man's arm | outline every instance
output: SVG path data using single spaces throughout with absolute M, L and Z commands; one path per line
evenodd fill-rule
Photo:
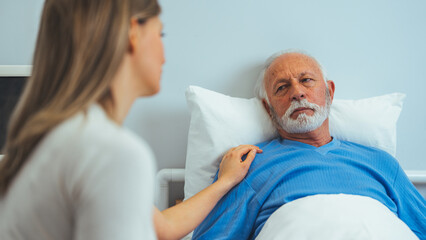
M 260 206 L 260 205 L 256 197 L 256 194 L 249 184 L 244 179 L 239 185 L 234 188 L 223 198 L 219 202 L 206 218 L 194 232 L 193 239 L 248 239 L 252 231 Z
M 394 186 L 396 194 L 394 201 L 396 202 L 398 209 L 397 213 L 399 218 L 406 223 L 413 232 L 421 239 L 426 239 L 426 201 L 420 194 L 415 187 L 408 178 L 400 166 L 397 175 L 395 179 Z

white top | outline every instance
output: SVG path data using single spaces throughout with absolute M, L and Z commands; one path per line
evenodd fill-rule
M 94 104 L 88 111 L 87 115 L 81 113 L 61 124 L 47 135 L 29 158 L 27 163 L 15 179 L 6 196 L 0 200 L 0 240 L 40 239 L 65 240 L 70 239 L 81 240 L 86 239 L 95 240 L 124 239 L 128 240 L 155 239 L 152 216 L 154 189 L 155 162 L 150 148 L 138 137 L 110 120 L 100 106 Z

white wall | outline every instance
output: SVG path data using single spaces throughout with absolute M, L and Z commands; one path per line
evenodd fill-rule
M 44 0 L 0 0 L 0 65 L 30 65 L 32 61 L 32 55 L 36 39 L 41 11 Z
M 304 0 L 294 1 L 272 0 L 160 0 L 163 8 L 162 18 L 166 35 L 164 39 L 167 61 L 164 67 L 161 93 L 154 97 L 138 100 L 124 124 L 147 140 L 151 145 L 157 157 L 159 169 L 167 167 L 184 167 L 189 116 L 186 106 L 184 92 L 188 85 L 197 85 L 239 97 L 252 97 L 252 87 L 261 64 L 271 53 L 288 48 L 304 49 L 320 60 L 327 70 L 329 78 L 336 82 L 336 98 L 356 99 L 394 92 L 406 93 L 407 97 L 398 125 L 398 142 L 397 157 L 405 170 L 426 170 L 426 157 L 422 150 L 426 148 L 426 112 L 424 106 L 426 102 L 426 61 L 424 57 L 426 53 L 426 2 L 421 0 L 378 0 L 372 1 Z M 38 17 L 41 0 L 2 0 L 0 4 L 0 24 L 2 35 L 5 31 L 11 38 L 0 37 L 0 64 L 30 64 L 30 57 L 35 37 L 33 26 Z M 26 32 L 22 27 L 30 27 Z

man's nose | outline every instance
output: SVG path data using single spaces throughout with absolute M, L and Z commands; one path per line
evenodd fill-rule
M 300 101 L 306 98 L 306 94 L 303 88 L 304 87 L 298 86 L 300 85 L 296 85 L 292 87 L 291 100 L 294 101 Z

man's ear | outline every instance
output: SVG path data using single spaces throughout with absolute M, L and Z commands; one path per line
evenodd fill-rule
M 331 80 L 327 80 L 327 84 L 330 95 L 331 100 L 332 102 L 334 98 L 335 86 L 334 82 Z
M 262 103 L 269 116 L 271 117 L 271 113 L 269 105 L 265 99 L 262 99 Z

